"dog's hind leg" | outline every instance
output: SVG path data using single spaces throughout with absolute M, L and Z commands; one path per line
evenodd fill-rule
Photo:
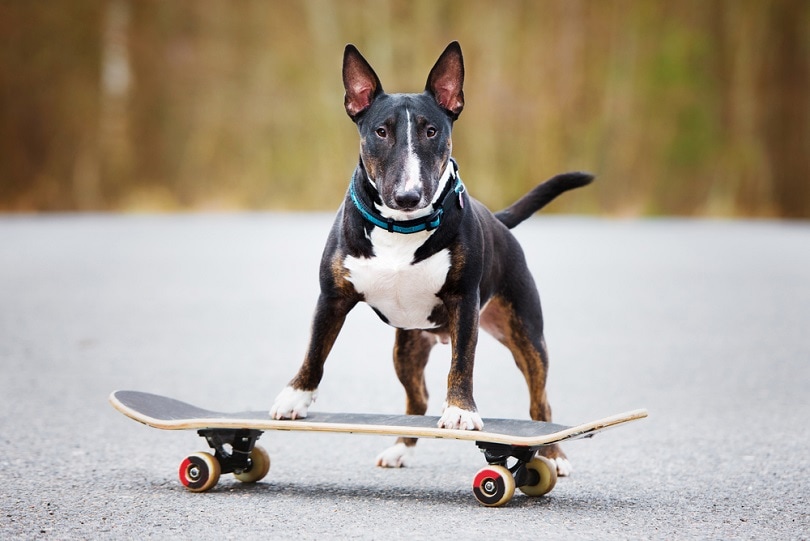
M 539 299 L 525 299 L 533 302 L 525 302 L 518 308 L 501 297 L 494 297 L 487 305 L 480 318 L 480 324 L 483 329 L 492 335 L 509 349 L 529 388 L 530 398 L 530 415 L 532 420 L 551 422 L 551 409 L 547 399 L 546 386 L 548 363 L 548 356 L 542 329 L 542 316 L 539 310 Z M 539 453 L 555 462 L 560 476 L 567 476 L 572 470 L 570 463 L 558 445 L 546 446 Z
M 428 394 L 424 374 L 431 350 L 437 341 L 436 335 L 420 330 L 407 330 L 397 329 L 393 356 L 396 373 L 405 390 L 406 396 L 406 415 L 424 415 L 428 406 Z M 402 437 L 397 439 L 396 443 L 378 455 L 376 462 L 377 466 L 384 467 L 405 467 L 412 454 L 418 438 L 406 438 Z

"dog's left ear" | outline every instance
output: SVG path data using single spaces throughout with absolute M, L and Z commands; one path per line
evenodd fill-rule
M 425 90 L 435 97 L 438 104 L 448 112 L 455 121 L 458 117 L 464 106 L 463 84 L 464 78 L 464 70 L 462 52 L 458 42 L 454 41 L 448 45 L 431 70 L 427 81 Z

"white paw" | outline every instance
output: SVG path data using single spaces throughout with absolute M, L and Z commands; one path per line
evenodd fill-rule
M 407 466 L 414 452 L 414 447 L 409 447 L 402 443 L 398 443 L 388 448 L 378 455 L 376 459 L 376 464 L 378 467 L 391 468 L 398 468 Z
M 557 475 L 560 477 L 568 477 L 574 471 L 574 467 L 572 466 L 570 461 L 566 458 L 556 458 L 552 461 L 557 465 Z
M 550 460 L 556 464 L 557 470 L 557 475 L 561 477 L 569 476 L 572 473 L 573 469 L 572 465 L 568 459 L 562 457 L 558 457 Z
M 295 389 L 289 386 L 284 388 L 276 398 L 270 412 L 271 419 L 291 419 L 306 418 L 307 414 L 308 408 L 315 400 L 317 396 L 317 391 L 308 391 Z
M 454 406 L 445 407 L 443 414 L 438 423 L 439 428 L 471 430 L 483 430 L 483 422 L 478 412 L 465 410 Z

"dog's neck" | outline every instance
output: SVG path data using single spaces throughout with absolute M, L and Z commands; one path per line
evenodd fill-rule
M 355 174 L 350 184 L 350 196 L 353 204 L 367 222 L 393 233 L 407 234 L 433 230 L 440 226 L 446 206 L 456 200 L 463 209 L 463 201 L 462 197 L 465 187 L 458 173 L 458 167 L 454 159 L 450 158 L 439 181 L 441 189 L 437 190 L 430 205 L 411 215 L 415 217 L 406 220 L 400 219 L 403 215 L 402 211 L 391 209 L 382 204 L 375 182 L 361 165 L 362 175 Z M 362 182 L 364 176 L 373 205 L 372 209 L 362 201 L 359 192 L 358 182 Z

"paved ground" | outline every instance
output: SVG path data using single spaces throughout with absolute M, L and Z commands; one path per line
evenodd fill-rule
M 474 502 L 470 479 L 483 462 L 474 446 L 462 442 L 423 441 L 412 468 L 388 472 L 372 466 L 375 454 L 391 442 L 385 437 L 268 433 L 262 440 L 274 460 L 268 479 L 251 487 L 225 476 L 214 492 L 192 495 L 178 486 L 175 470 L 184 454 L 206 447 L 192 432 L 163 432 L 138 425 L 115 412 L 105 400 L 112 389 L 131 388 L 167 394 L 217 409 L 266 408 L 301 361 L 316 293 L 317 262 L 331 217 L 326 215 L 247 214 L 199 216 L 64 216 L 0 217 L 0 538 L 64 538 L 481 539 L 495 537 L 537 539 L 807 539 L 810 535 L 810 398 L 810 225 L 767 222 L 625 221 L 547 217 L 531 220 L 517 229 L 542 292 L 552 361 L 549 390 L 557 422 L 574 423 L 638 407 L 651 410 L 647 421 L 566 446 L 576 471 L 545 498 L 530 499 L 518 494 L 507 508 L 487 509 Z M 404 400 L 390 362 L 391 332 L 364 306 L 353 312 L 330 358 L 317 408 L 323 411 L 400 412 Z M 506 351 L 487 337 L 480 342 L 475 389 L 484 416 L 525 417 L 528 403 L 523 383 Z M 449 351 L 438 347 L 429 372 L 432 414 L 439 414 Z

